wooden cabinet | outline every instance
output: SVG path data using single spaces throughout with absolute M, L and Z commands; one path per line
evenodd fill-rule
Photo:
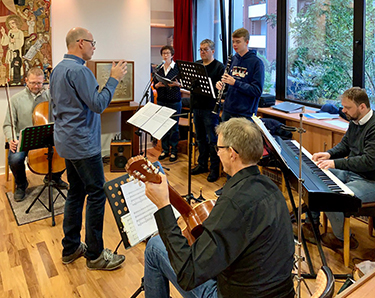
M 324 120 L 303 119 L 303 128 L 307 131 L 302 136 L 302 146 L 311 153 L 326 151 L 332 148 L 340 142 L 346 131 L 346 129 L 333 125 Z M 268 118 L 273 118 L 289 126 L 295 127 L 299 127 L 300 125 L 299 113 L 293 114 L 286 113 L 269 108 L 258 108 L 258 116 Z M 299 142 L 299 133 L 295 132 L 293 134 L 293 138 Z M 340 119 L 343 123 L 347 123 L 345 120 Z

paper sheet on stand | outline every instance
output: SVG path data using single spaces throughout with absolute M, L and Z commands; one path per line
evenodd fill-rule
M 132 116 L 127 122 L 134 125 L 134 126 L 139 127 L 145 124 L 160 108 L 161 107 L 157 105 L 150 102 L 148 102 L 145 106 L 141 108 L 142 112 L 142 113 L 137 112 L 137 113 Z
M 123 194 L 137 233 L 139 239 L 143 240 L 157 231 L 157 226 L 153 214 L 158 210 L 156 206 L 146 197 L 145 192 L 145 187 L 144 183 L 133 183 L 132 182 L 121 185 L 121 187 Z
M 142 181 L 138 183 L 130 182 L 120 186 L 127 206 L 130 212 L 121 219 L 124 226 L 124 229 L 127 234 L 129 242 L 132 246 L 152 235 L 158 231 L 155 219 L 153 214 L 158 210 L 156 206 L 145 194 L 145 185 Z M 176 219 L 180 216 L 179 212 L 172 206 Z M 130 218 L 125 216 L 130 214 Z

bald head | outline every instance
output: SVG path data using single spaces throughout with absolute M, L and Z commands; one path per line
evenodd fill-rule
M 74 27 L 76 28 L 72 28 L 67 34 L 66 39 L 66 43 L 68 50 L 72 49 L 77 44 L 77 40 L 84 39 L 89 39 L 90 37 L 90 32 L 86 29 L 79 27 Z
M 66 42 L 68 50 L 68 54 L 74 55 L 79 57 L 87 61 L 91 59 L 94 53 L 95 47 L 95 42 L 91 33 L 87 29 L 76 27 L 71 29 L 68 33 L 66 37 Z

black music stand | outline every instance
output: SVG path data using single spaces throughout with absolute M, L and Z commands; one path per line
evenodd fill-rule
M 52 226 L 55 226 L 54 209 L 54 203 L 60 195 L 65 199 L 67 198 L 60 189 L 52 180 L 52 160 L 54 152 L 53 146 L 54 146 L 53 134 L 54 130 L 54 124 L 47 124 L 45 125 L 27 127 L 21 131 L 18 151 L 29 151 L 35 149 L 48 148 L 48 153 L 46 154 L 48 162 L 48 181 L 25 212 L 28 213 L 34 204 L 38 201 L 44 206 L 47 211 L 51 212 L 52 220 Z M 40 196 L 48 186 L 48 207 L 40 200 Z M 53 187 L 58 191 L 58 193 L 55 199 L 53 199 Z
M 118 249 L 123 242 L 125 249 L 128 249 L 132 247 L 124 230 L 124 226 L 122 222 L 121 217 L 129 213 L 127 205 L 121 189 L 121 185 L 128 183 L 129 175 L 125 174 L 104 184 L 104 190 L 111 207 L 121 238 L 114 252 L 116 255 Z M 144 289 L 144 281 L 143 276 L 141 280 L 141 285 L 131 297 L 134 298 L 138 296 Z M 152 164 L 161 172 L 165 174 L 163 170 L 162 166 L 158 160 Z
M 196 145 L 192 143 L 192 104 L 194 93 L 214 98 L 216 98 L 212 83 L 210 78 L 208 77 L 206 68 L 203 64 L 185 61 L 177 60 L 176 62 L 178 66 L 181 80 L 182 87 L 188 89 L 191 93 L 190 101 L 189 118 L 188 116 L 189 124 L 189 137 L 188 160 L 188 193 L 185 197 L 190 205 L 192 199 L 199 202 L 202 200 L 194 198 L 194 197 L 191 191 L 191 169 L 192 147 L 194 145 Z

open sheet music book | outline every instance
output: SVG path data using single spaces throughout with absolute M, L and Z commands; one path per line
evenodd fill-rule
M 149 102 L 130 118 L 127 122 L 149 133 L 154 137 L 159 140 L 174 126 L 177 121 L 170 118 L 177 111 L 167 107 L 161 106 Z
M 129 213 L 121 217 L 121 221 L 124 227 L 124 231 L 127 235 L 130 245 L 133 246 L 154 234 L 158 231 L 155 219 L 153 214 L 159 209 L 147 197 L 145 194 L 145 184 L 142 182 L 129 182 L 120 186 L 127 205 Z M 180 216 L 177 210 L 172 206 L 176 218 Z

